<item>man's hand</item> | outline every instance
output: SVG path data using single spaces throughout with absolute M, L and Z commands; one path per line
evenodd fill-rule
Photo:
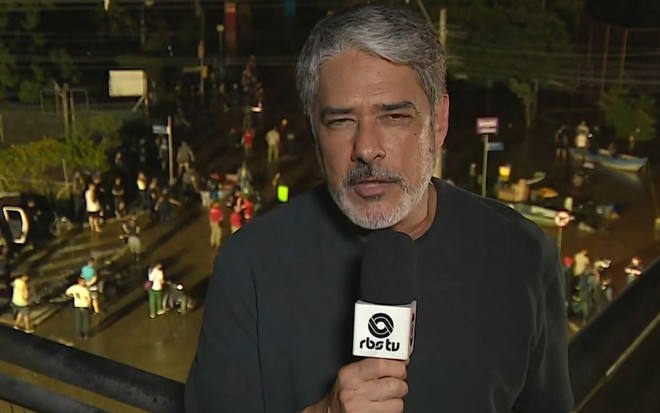
M 408 393 L 408 386 L 406 382 L 408 361 L 403 361 L 369 358 L 343 367 L 339 372 L 333 389 L 329 396 L 316 405 L 304 410 L 303 413 L 399 413 L 404 411 L 403 397 Z

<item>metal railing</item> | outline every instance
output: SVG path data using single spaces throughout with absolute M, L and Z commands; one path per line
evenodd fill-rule
M 176 413 L 183 411 L 183 384 L 151 373 L 45 339 L 0 326 L 0 357 L 3 361 L 91 392 L 149 412 Z M 0 399 L 36 411 L 46 413 L 100 412 L 104 410 L 61 395 L 42 387 L 11 377 L 0 375 Z

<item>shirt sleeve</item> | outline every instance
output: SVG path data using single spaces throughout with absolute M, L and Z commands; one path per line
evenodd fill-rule
M 208 288 L 202 325 L 196 356 L 190 369 L 185 390 L 185 412 L 242 413 L 264 412 L 263 397 L 257 335 L 257 317 L 255 287 L 250 267 L 236 244 L 230 242 L 222 249 L 215 261 L 213 275 Z
M 547 274 L 543 278 L 545 287 L 543 296 L 539 297 L 537 334 L 530 350 L 529 357 L 527 375 L 524 387 L 516 400 L 513 411 L 521 413 L 567 413 L 571 411 L 573 406 L 573 396 L 569 377 L 568 362 L 567 322 L 565 305 L 564 282 L 562 275 L 560 261 L 554 245 L 548 240 L 543 254 L 546 258 L 544 266 Z

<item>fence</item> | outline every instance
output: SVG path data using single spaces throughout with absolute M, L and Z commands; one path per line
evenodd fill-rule
M 660 79 L 658 75 L 660 71 L 660 28 L 638 29 L 625 28 L 595 20 L 583 15 L 579 20 L 576 29 L 577 42 L 582 54 L 582 58 L 579 69 L 579 86 L 593 88 L 601 93 L 609 87 L 616 84 L 620 84 L 631 89 L 643 90 L 645 94 L 660 90 Z

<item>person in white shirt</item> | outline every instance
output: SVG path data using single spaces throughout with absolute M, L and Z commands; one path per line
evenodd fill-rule
M 90 183 L 84 195 L 85 199 L 87 213 L 91 231 L 94 232 L 101 232 L 100 223 L 100 217 L 102 213 L 101 205 L 96 194 L 96 188 L 94 183 Z
M 157 263 L 149 269 L 148 276 L 148 282 L 151 284 L 148 290 L 149 298 L 149 304 L 150 318 L 155 318 L 156 315 L 161 315 L 165 313 L 162 304 L 162 289 L 165 282 L 165 278 L 161 262 Z
M 13 280 L 12 306 L 17 315 L 14 324 L 14 329 L 19 329 L 22 321 L 24 324 L 26 333 L 32 333 L 34 330 L 30 327 L 29 310 L 29 300 L 28 277 L 27 273 Z
M 80 277 L 77 283 L 68 288 L 65 293 L 69 297 L 74 298 L 75 324 L 76 333 L 78 337 L 85 340 L 89 337 L 90 325 L 90 309 L 92 301 L 90 293 L 84 278 Z

